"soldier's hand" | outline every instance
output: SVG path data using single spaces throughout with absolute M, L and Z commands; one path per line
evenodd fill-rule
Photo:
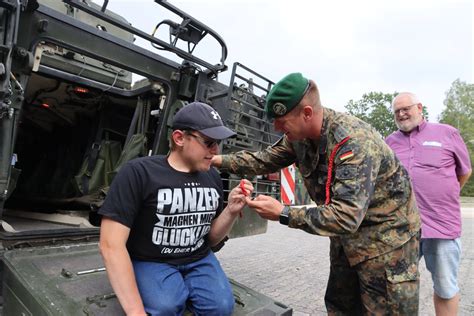
M 211 165 L 217 168 L 220 168 L 222 164 L 222 156 L 220 155 L 214 155 L 211 160 Z
M 254 199 L 246 198 L 248 206 L 254 209 L 261 217 L 266 219 L 275 221 L 279 219 L 280 214 L 284 206 L 277 200 L 269 196 L 263 195 L 259 195 Z

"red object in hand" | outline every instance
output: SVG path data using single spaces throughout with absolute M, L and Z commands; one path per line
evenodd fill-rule
M 243 194 L 246 196 L 248 196 L 248 194 L 247 190 L 246 190 L 244 185 L 245 183 L 243 179 L 240 181 L 240 189 L 241 189 Z

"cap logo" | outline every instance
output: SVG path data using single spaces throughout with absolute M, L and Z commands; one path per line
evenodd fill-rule
M 213 117 L 213 119 L 217 120 L 221 118 L 220 117 L 219 113 L 215 111 L 212 111 L 210 112 Z
M 277 102 L 273 104 L 273 111 L 276 115 L 280 116 L 284 115 L 287 111 L 287 107 L 283 104 L 279 102 Z

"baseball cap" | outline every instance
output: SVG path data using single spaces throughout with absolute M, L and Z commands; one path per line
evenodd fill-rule
M 291 73 L 275 84 L 266 97 L 266 104 L 265 111 L 268 118 L 274 118 L 284 116 L 298 105 L 309 88 L 309 80 L 300 73 Z
M 212 139 L 221 140 L 237 135 L 230 128 L 225 127 L 219 114 L 215 109 L 205 103 L 197 102 L 193 102 L 186 105 L 177 112 L 173 118 L 172 125 L 173 130 L 179 129 L 184 130 L 195 130 Z

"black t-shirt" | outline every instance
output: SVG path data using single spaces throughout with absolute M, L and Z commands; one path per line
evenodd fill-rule
M 132 160 L 124 165 L 115 178 L 99 213 L 130 228 L 130 233 L 127 243 L 127 248 L 132 259 L 162 262 L 173 264 L 186 264 L 200 259 L 207 255 L 210 249 L 207 238 L 212 220 L 219 215 L 223 207 L 223 190 L 222 181 L 217 171 L 213 168 L 206 172 L 200 172 L 186 173 L 177 171 L 170 166 L 166 156 L 152 156 Z

